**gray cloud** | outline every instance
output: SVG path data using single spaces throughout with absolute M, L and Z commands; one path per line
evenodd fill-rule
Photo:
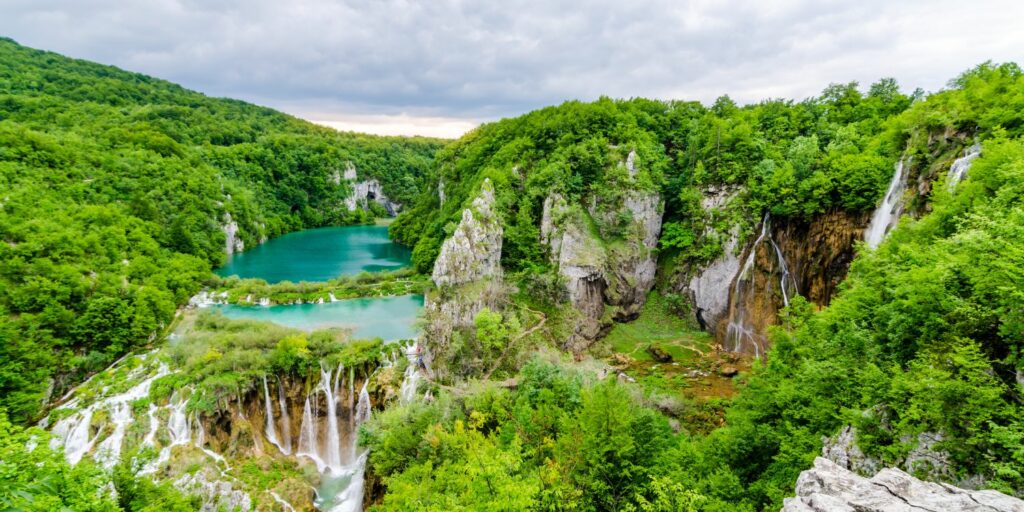
M 111 64 L 165 78 L 212 95 L 241 98 L 317 119 L 380 114 L 481 120 L 510 115 L 565 100 L 639 96 L 710 101 L 725 92 L 744 103 L 770 97 L 803 98 L 817 93 L 829 83 L 858 80 L 865 84 L 885 76 L 895 76 L 908 90 L 918 86 L 934 90 L 963 70 L 985 60 L 1021 60 L 1024 32 L 1015 25 L 1024 12 L 1021 2 L 942 0 L 926 2 L 789 0 L 785 1 L 635 0 L 474 2 L 455 0 L 301 0 L 286 2 L 266 0 L 157 0 L 144 2 L 103 0 L 3 0 L 0 32 L 28 45 Z

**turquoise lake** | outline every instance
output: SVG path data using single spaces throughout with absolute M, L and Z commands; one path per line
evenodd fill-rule
M 272 283 L 284 281 L 324 281 L 345 275 L 398 269 L 407 266 L 410 260 L 410 250 L 389 241 L 386 226 L 347 226 L 305 230 L 281 236 L 243 253 L 233 255 L 225 266 L 215 271 L 222 276 L 237 275 L 244 278 L 260 278 Z M 417 332 L 414 323 L 423 305 L 423 295 L 350 299 L 318 304 L 260 306 L 220 305 L 209 306 L 230 318 L 266 320 L 285 326 L 306 330 L 336 327 L 351 329 L 355 338 L 381 338 L 386 341 L 416 338 Z
M 387 226 L 346 226 L 305 230 L 283 235 L 244 252 L 229 256 L 227 263 L 215 272 L 224 277 L 235 275 L 244 278 L 261 278 L 270 283 L 285 281 L 326 281 L 344 275 L 353 275 L 364 271 L 374 272 L 398 269 L 409 265 L 411 252 L 406 248 L 390 241 Z
M 268 320 L 281 325 L 306 330 L 312 330 L 331 327 L 339 327 L 352 329 L 355 338 L 370 338 L 379 337 L 386 341 L 415 338 L 417 334 L 414 323 L 423 303 L 423 295 L 408 295 L 404 296 L 352 299 L 320 304 L 280 305 L 265 307 L 258 306 L 214 305 L 210 307 L 221 312 L 229 318 Z

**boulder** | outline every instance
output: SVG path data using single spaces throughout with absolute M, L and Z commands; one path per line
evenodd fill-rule
M 801 473 L 796 485 L 796 497 L 785 499 L 782 512 L 919 512 L 923 511 L 1006 512 L 1024 512 L 1024 501 L 991 490 L 977 491 L 964 490 L 950 485 L 921 481 L 898 469 L 892 468 L 883 469 L 870 479 L 858 475 L 821 456 L 815 460 L 813 468 Z

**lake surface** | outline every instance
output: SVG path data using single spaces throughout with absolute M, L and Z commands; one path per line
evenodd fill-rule
M 210 306 L 230 318 L 267 320 L 282 325 L 309 331 L 331 327 L 339 327 L 352 329 L 354 338 L 370 338 L 379 337 L 386 341 L 415 338 L 417 334 L 414 324 L 418 313 L 423 305 L 423 295 L 405 295 L 405 296 L 350 299 L 321 304 L 277 305 L 266 307 L 259 306 L 217 305 Z
M 389 241 L 387 226 L 346 226 L 304 230 L 280 236 L 247 251 L 229 256 L 226 264 L 214 272 L 221 276 L 237 275 L 243 278 L 261 278 L 270 283 L 285 281 L 326 281 L 344 275 L 353 275 L 364 271 L 374 272 L 398 269 L 409 265 L 411 252 L 407 248 Z

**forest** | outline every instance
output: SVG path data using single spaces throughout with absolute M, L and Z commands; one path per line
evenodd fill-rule
M 64 393 L 121 358 L 162 346 L 181 308 L 204 287 L 224 292 L 232 303 L 252 293 L 282 302 L 424 290 L 446 239 L 451 239 L 483 190 L 493 190 L 502 231 L 500 264 L 507 286 L 501 308 L 484 308 L 432 354 L 436 373 L 420 385 L 422 400 L 389 402 L 358 427 L 358 445 L 367 449 L 367 506 L 382 510 L 776 511 L 832 435 L 852 425 L 862 454 L 886 466 L 902 466 L 927 435 L 946 458 L 939 474 L 920 467 L 920 477 L 1024 495 L 1024 358 L 1024 72 L 1015 64 L 983 63 L 953 79 L 940 92 L 904 92 L 894 80 L 829 85 L 819 96 L 798 101 L 774 99 L 741 106 L 725 95 L 711 104 L 643 99 L 574 101 L 483 125 L 455 141 L 337 133 L 262 107 L 205 96 L 154 78 L 30 49 L 4 39 L 0 43 L 0 336 L 0 508 L 15 510 L 186 511 L 200 506 L 195 498 L 123 461 L 107 474 L 89 459 L 70 465 L 37 424 Z M 883 198 L 897 161 L 907 161 L 918 186 L 908 191 L 908 214 L 876 249 L 857 241 L 856 255 L 830 304 L 819 306 L 800 296 L 788 298 L 776 324 L 766 329 L 771 350 L 762 358 L 736 356 L 728 393 L 698 398 L 682 394 L 666 379 L 607 378 L 604 362 L 621 352 L 620 328 L 629 322 L 698 339 L 706 351 L 712 342 L 670 277 L 707 265 L 731 251 L 725 232 L 748 238 L 766 220 L 806 222 L 837 211 L 865 220 Z M 223 419 L 266 389 L 267 377 L 287 376 L 296 389 L 308 391 L 327 366 L 344 365 L 378 396 L 392 396 L 407 365 L 379 340 L 348 340 L 334 331 L 303 333 L 266 323 L 233 321 L 205 312 L 196 317 L 193 336 L 160 354 L 182 372 L 160 377 L 134 406 L 137 414 L 185 385 L 195 390 L 187 410 Z M 663 198 L 661 231 L 656 242 L 657 277 L 642 312 L 613 322 L 611 333 L 582 350 L 565 348 L 573 309 L 541 233 L 546 198 L 557 192 L 571 205 L 593 204 L 624 182 L 630 154 L 644 164 L 631 186 Z M 393 239 L 412 248 L 412 269 L 312 283 L 278 283 L 215 277 L 210 271 L 225 259 L 225 225 L 234 221 L 246 248 L 298 229 L 369 222 L 374 212 L 346 209 L 349 184 L 337 178 L 349 162 L 405 207 L 389 228 Z M 946 183 L 950 161 L 976 141 L 984 150 L 962 182 Z M 302 481 L 302 471 L 250 464 L 244 468 L 257 487 L 279 477 Z M 591 218 L 589 227 L 609 246 L 620 246 L 633 218 L 612 219 L 613 230 Z M 738 191 L 723 215 L 707 215 L 701 197 L 711 188 Z
M 373 216 L 363 210 L 348 211 L 343 200 L 352 193 L 347 181 L 338 179 L 350 163 L 364 176 L 378 179 L 387 195 L 398 203 L 409 203 L 418 192 L 440 142 L 428 139 L 390 138 L 337 132 L 264 108 L 233 100 L 211 98 L 147 76 L 23 47 L 6 38 L 0 41 L 0 219 L 0 361 L 0 406 L 18 424 L 39 419 L 46 403 L 130 351 L 154 342 L 171 325 L 177 307 L 187 302 L 225 259 L 225 225 L 233 221 L 245 246 L 302 228 L 370 222 Z

